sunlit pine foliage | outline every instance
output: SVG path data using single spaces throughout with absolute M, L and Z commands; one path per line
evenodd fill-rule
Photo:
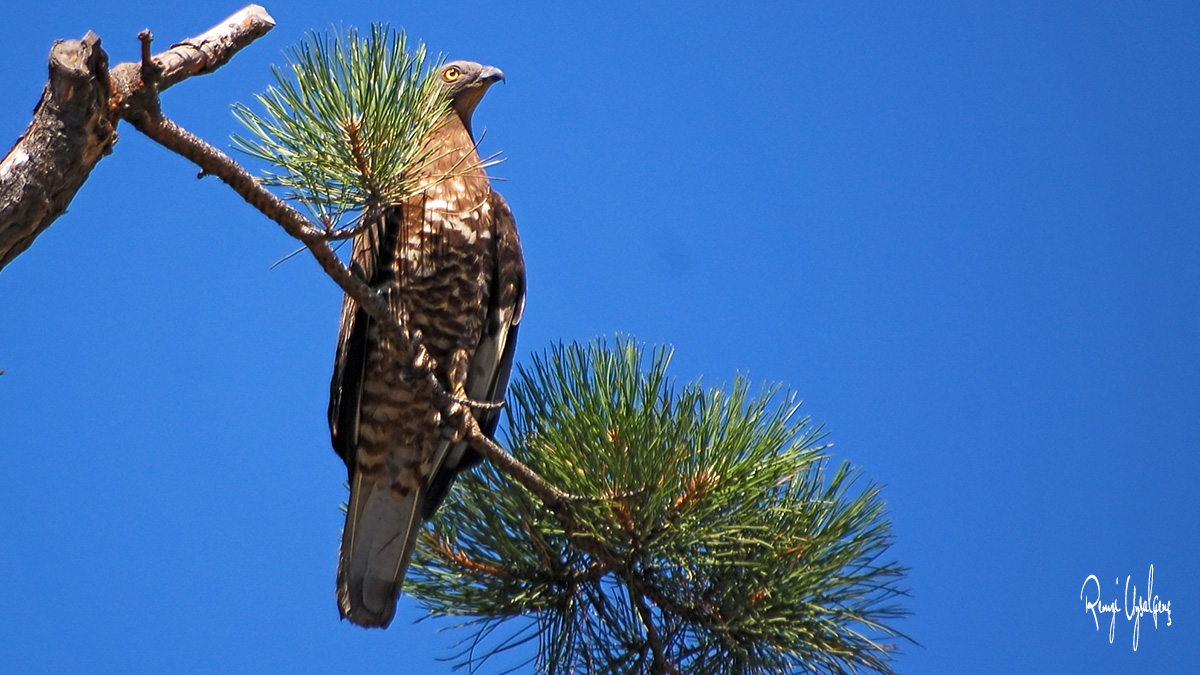
M 287 197 L 302 203 L 325 227 L 338 228 L 346 217 L 400 202 L 418 188 L 413 178 L 432 152 L 420 143 L 439 122 L 449 108 L 436 79 L 427 75 L 441 65 L 442 58 L 430 59 L 422 43 L 410 52 L 404 32 L 374 24 L 366 37 L 353 28 L 328 34 L 309 33 L 305 41 L 285 52 L 286 68 L 272 68 L 277 83 L 256 97 L 263 110 L 259 113 L 240 103 L 234 105 L 234 114 L 246 127 L 247 135 L 233 135 L 233 146 L 271 165 L 262 182 L 287 189 Z
M 578 498 L 570 501 L 571 529 L 510 478 L 485 465 L 459 478 L 459 485 L 425 532 L 405 588 L 436 615 L 460 617 L 470 631 L 456 660 L 476 670 L 489 656 L 529 641 L 537 642 L 536 671 L 552 675 L 613 673 L 768 674 L 801 672 L 848 673 L 863 669 L 889 673 L 900 634 L 893 622 L 908 613 L 901 605 L 903 568 L 885 559 L 892 535 L 879 487 L 861 479 L 846 463 L 831 465 L 821 430 L 797 415 L 797 400 L 773 387 L 752 396 L 749 383 L 738 377 L 727 390 L 675 383 L 666 373 L 671 351 L 661 347 L 648 354 L 631 339 L 557 347 L 519 371 L 508 396 L 510 450 L 552 484 Z

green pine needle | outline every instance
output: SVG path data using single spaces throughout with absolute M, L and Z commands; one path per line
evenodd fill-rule
M 847 673 L 862 668 L 888 673 L 899 632 L 891 623 L 908 613 L 897 604 L 904 568 L 881 559 L 890 547 L 891 531 L 878 485 L 856 486 L 859 476 L 844 463 L 831 470 L 820 430 L 797 416 L 798 401 L 769 387 L 755 397 L 741 377 L 726 391 L 690 384 L 680 387 L 666 374 L 671 351 L 660 347 L 648 355 L 631 339 L 559 347 L 519 372 L 509 392 L 511 451 L 554 486 L 587 499 L 570 503 L 579 532 L 608 551 L 609 564 L 591 557 L 570 541 L 559 520 L 515 482 L 486 465 L 459 478 L 459 485 L 425 533 L 405 588 L 434 614 L 467 617 L 477 633 L 464 643 L 460 664 L 477 666 L 480 658 L 536 638 L 540 673 L 671 673 L 654 657 L 654 641 L 676 672 L 698 674 L 822 672 Z M 655 639 L 645 626 L 648 611 Z
M 404 33 L 373 23 L 368 37 L 360 37 L 355 28 L 329 35 L 309 34 L 304 42 L 285 53 L 286 69 L 272 68 L 277 84 L 256 97 L 264 110 L 260 115 L 241 103 L 234 104 L 234 113 L 245 126 L 249 136 L 233 135 L 233 146 L 272 165 L 263 183 L 288 189 L 288 197 L 302 202 L 325 227 L 337 228 L 346 216 L 399 202 L 414 192 L 416 170 L 428 159 L 429 149 L 423 149 L 420 142 L 437 124 L 449 107 L 435 79 L 426 75 L 441 64 L 440 56 L 428 68 L 425 45 L 419 43 L 410 54 Z

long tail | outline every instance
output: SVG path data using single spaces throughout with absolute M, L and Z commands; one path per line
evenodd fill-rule
M 359 626 L 386 628 L 393 618 L 398 598 L 420 528 L 420 489 L 410 492 L 406 497 L 394 497 L 387 480 L 380 484 L 363 480 L 362 472 L 357 472 L 351 486 L 350 500 L 341 545 L 337 584 L 337 596 L 341 615 Z

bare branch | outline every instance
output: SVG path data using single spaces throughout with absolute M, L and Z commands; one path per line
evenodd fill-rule
M 418 384 L 442 412 L 447 421 L 458 424 L 463 436 L 474 449 L 537 496 L 571 528 L 575 525 L 563 508 L 570 497 L 547 483 L 533 471 L 482 433 L 473 415 L 468 413 L 472 402 L 461 402 L 444 388 L 433 373 L 432 360 L 423 346 L 411 336 L 386 300 L 342 263 L 329 244 L 327 232 L 277 196 L 267 190 L 250 174 L 226 154 L 178 126 L 160 113 L 156 100 L 130 100 L 123 116 L 134 126 L 154 140 L 197 164 L 205 174 L 216 176 L 235 190 L 242 198 L 303 243 L 328 275 L 382 327 L 403 362 L 412 364 Z
M 545 481 L 535 472 L 508 452 L 501 448 L 481 431 L 473 415 L 463 415 L 463 425 L 466 431 L 465 437 L 470 443 L 471 447 L 542 500 L 546 507 L 550 509 L 571 532 L 578 529 L 576 524 L 565 509 L 565 504 L 574 498 L 570 495 L 564 493 Z
M 0 269 L 26 249 L 66 208 L 99 159 L 110 152 L 116 140 L 116 119 L 108 105 L 110 87 L 106 55 L 100 47 L 100 38 L 90 32 L 80 41 L 59 41 L 51 48 L 49 81 L 28 128 L 0 164 Z
M 411 364 L 411 372 L 420 390 L 440 408 L 447 423 L 455 425 L 471 447 L 539 498 L 555 514 L 579 546 L 601 562 L 596 569 L 610 569 L 616 560 L 582 532 L 566 505 L 577 498 L 556 489 L 482 432 L 471 410 L 490 405 L 461 399 L 446 391 L 433 373 L 433 362 L 417 335 L 410 335 L 403 317 L 398 316 L 386 299 L 358 277 L 338 258 L 329 241 L 356 234 L 361 225 L 335 230 L 315 224 L 283 200 L 264 188 L 254 177 L 224 153 L 175 124 L 161 113 L 158 93 L 189 76 L 210 72 L 228 60 L 233 53 L 269 30 L 274 23 L 261 7 L 250 6 L 200 37 L 189 40 L 151 58 L 149 54 L 152 37 L 148 30 L 141 33 L 141 62 L 120 64 L 109 74 L 106 57 L 96 36 L 89 34 L 83 42 L 59 43 L 52 54 L 52 79 L 39 111 L 45 110 L 51 122 L 35 123 L 21 141 L 37 141 L 42 148 L 57 140 L 64 146 L 60 152 L 29 153 L 20 144 L 0 166 L 0 180 L 17 174 L 36 157 L 46 157 L 49 168 L 70 167 L 75 170 L 62 197 L 36 217 L 26 217 L 20 222 L 34 224 L 16 246 L 0 247 L 0 267 L 21 251 L 62 212 L 101 155 L 112 150 L 117 120 L 123 118 L 152 139 L 197 164 L 205 175 L 214 175 L 234 189 L 247 202 L 303 243 L 326 273 L 380 325 L 403 362 Z M 71 129 L 86 129 L 91 135 L 83 141 L 64 137 L 61 105 L 75 106 L 75 116 L 85 116 L 90 124 L 75 124 Z M 2 207 L 47 204 L 45 187 L 31 185 L 28 198 L 5 198 Z M 87 150 L 87 158 L 62 161 L 63 152 Z M 368 222 L 380 216 L 378 208 L 369 208 L 361 219 Z M 56 129 L 47 141 L 32 132 L 42 129 Z M 9 220 L 0 219 L 0 235 Z M 38 167 L 37 173 L 47 173 L 46 167 Z M 28 186 L 25 178 L 15 185 Z
M 63 213 L 100 158 L 110 153 L 117 139 L 116 126 L 124 103 L 144 87 L 143 73 L 149 33 L 142 40 L 143 62 L 121 64 L 108 71 L 108 57 L 100 46 L 100 38 L 90 32 L 81 40 L 57 41 L 50 51 L 49 80 L 30 124 L 0 164 L 0 270 L 23 251 Z M 275 22 L 261 6 L 250 5 L 200 36 L 187 40 L 152 58 L 159 71 L 154 81 L 159 92 L 191 76 L 211 72 L 228 61 L 236 52 L 270 30 Z
M 161 92 L 189 77 L 210 73 L 226 63 L 240 50 L 271 30 L 275 24 L 274 20 L 262 6 L 252 4 L 240 10 L 201 35 L 181 41 L 169 49 L 154 56 L 153 60 L 161 69 L 156 89 Z M 112 68 L 112 79 L 118 103 L 124 101 L 140 88 L 143 63 L 123 63 Z M 147 50 L 145 39 L 141 38 Z
M 104 52 L 99 49 L 99 38 L 90 34 L 82 43 L 59 43 L 51 63 L 61 63 L 61 83 L 56 87 L 54 77 L 39 110 L 61 100 L 74 105 L 89 115 L 93 137 L 86 143 L 68 139 L 66 150 L 91 149 L 90 161 L 58 162 L 51 157 L 50 165 L 77 167 L 78 171 L 56 209 L 22 222 L 35 222 L 31 233 L 20 241 L 20 247 L 0 248 L 1 266 L 22 250 L 61 213 L 102 154 L 110 151 L 116 137 L 114 129 L 117 119 L 125 119 L 152 139 L 197 164 L 204 174 L 218 176 L 247 202 L 305 244 L 323 270 L 381 326 L 403 362 L 410 363 L 418 386 L 439 407 L 448 423 L 455 424 L 473 448 L 543 501 L 572 533 L 579 529 L 564 505 L 572 498 L 547 483 L 537 474 L 487 437 L 480 429 L 471 409 L 490 405 L 460 399 L 445 390 L 432 371 L 433 362 L 417 336 L 411 335 L 385 298 L 356 276 L 337 256 L 328 241 L 355 233 L 358 228 L 331 231 L 316 224 L 264 187 L 254 177 L 224 153 L 175 124 L 160 112 L 158 93 L 188 76 L 210 72 L 228 60 L 233 53 L 269 30 L 274 23 L 261 7 L 250 6 L 201 36 L 178 45 L 152 58 L 148 58 L 152 37 L 148 31 L 141 32 L 142 62 L 122 64 L 113 69 L 110 82 Z M 21 150 L 21 143 L 0 166 L 0 179 L 19 171 L 33 156 Z M 36 199 L 5 199 L 2 206 L 32 204 Z M 378 216 L 378 209 L 368 209 L 364 221 Z M 50 117 L 56 120 L 63 115 L 54 108 Z M 21 141 L 36 140 L 29 131 Z M 104 84 L 89 91 L 81 86 Z M 47 192 L 32 190 L 33 198 Z M 0 219 L 0 234 L 7 221 Z M 34 124 L 31 129 L 50 126 Z

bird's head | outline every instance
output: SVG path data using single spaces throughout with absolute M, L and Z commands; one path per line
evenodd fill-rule
M 453 109 L 459 116 L 466 128 L 470 133 L 472 114 L 489 87 L 497 81 L 504 81 L 505 77 L 500 69 L 473 62 L 460 60 L 444 64 L 438 72 L 436 76 Z

